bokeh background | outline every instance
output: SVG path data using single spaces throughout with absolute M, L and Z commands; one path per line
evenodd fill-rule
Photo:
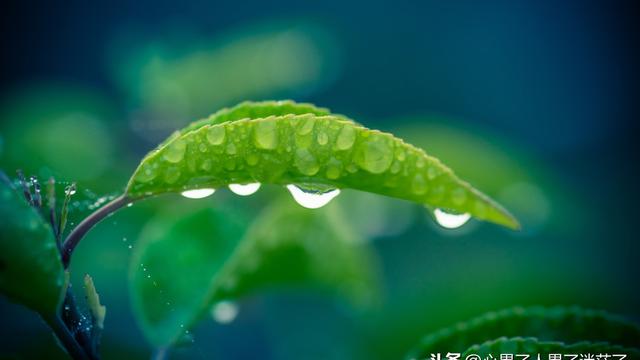
M 423 207 L 347 191 L 336 200 L 347 208 L 348 219 L 369 242 L 379 259 L 382 295 L 378 307 L 357 312 L 337 300 L 302 291 L 271 291 L 242 300 L 237 318 L 227 325 L 207 319 L 195 330 L 195 342 L 172 353 L 175 358 L 217 359 L 398 359 L 425 333 L 484 312 L 514 305 L 578 305 L 601 308 L 639 319 L 637 208 L 637 107 L 635 11 L 622 2 L 465 1 L 267 2 L 143 1 L 7 1 L 0 13 L 0 165 L 9 174 L 18 168 L 43 177 L 54 175 L 61 183 L 77 181 L 79 186 L 70 221 L 77 222 L 106 196 L 117 195 L 144 154 L 175 129 L 239 101 L 288 98 L 312 102 L 350 116 L 367 126 L 395 133 L 443 160 L 464 178 L 502 203 L 521 219 L 524 229 L 518 233 L 475 221 L 450 232 L 436 226 Z M 176 205 L 187 207 L 193 200 L 169 195 L 122 210 L 96 227 L 78 247 L 72 267 L 74 282 L 90 272 L 108 309 L 102 349 L 105 358 L 148 358 L 150 350 L 132 315 L 127 284 L 130 250 L 142 228 L 161 210 Z M 0 357 L 64 358 L 44 324 L 32 313 L 1 298 L 0 303 Z M 271 187 L 247 200 L 221 190 L 198 204 L 233 206 L 251 218 L 285 190 Z

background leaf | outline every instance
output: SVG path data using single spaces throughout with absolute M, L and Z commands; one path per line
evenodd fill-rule
M 259 291 L 284 286 L 313 286 L 326 292 L 340 294 L 358 305 L 368 304 L 375 299 L 372 293 L 375 288 L 375 264 L 367 248 L 336 214 L 335 206 L 310 212 L 288 201 L 278 203 L 263 211 L 242 241 L 242 222 L 234 212 L 204 208 L 187 215 L 183 213 L 176 219 L 176 213 L 162 215 L 150 222 L 142 233 L 131 262 L 131 294 L 136 316 L 150 342 L 157 346 L 170 345 L 181 339 L 212 305 L 237 300 Z
M 582 354 L 605 354 L 625 354 L 630 359 L 636 359 L 640 357 L 640 352 L 636 349 L 610 344 L 606 342 L 581 342 L 573 344 L 566 344 L 562 342 L 548 341 L 541 341 L 535 338 L 508 338 L 505 337 L 498 339 L 486 342 L 480 345 L 473 346 L 463 353 L 461 358 L 465 358 L 472 353 L 482 357 L 491 354 L 531 354 L 544 356 L 550 354 Z
M 37 211 L 27 203 L 23 196 L 14 190 L 11 186 L 0 179 L 0 258 L 0 291 L 11 300 L 22 304 L 38 312 L 46 318 L 56 314 L 63 296 L 65 285 L 65 275 L 56 242 L 52 230 Z
M 605 342 L 630 347 L 637 347 L 640 342 L 640 330 L 639 326 L 620 317 L 601 311 L 590 310 L 577 307 L 555 307 L 551 308 L 537 307 L 524 308 L 518 307 L 495 312 L 491 312 L 463 323 L 459 323 L 455 325 L 426 336 L 415 350 L 411 352 L 410 358 L 427 358 L 431 353 L 462 352 L 469 347 L 502 337 L 534 337 L 542 341 L 561 341 L 565 343 L 575 343 L 583 341 L 596 342 Z
M 283 284 L 301 287 L 312 285 L 326 292 L 342 295 L 358 306 L 371 305 L 375 300 L 377 287 L 376 282 L 376 263 L 370 249 L 346 222 L 339 207 L 335 204 L 312 211 L 301 207 L 290 201 L 279 201 L 265 209 L 252 225 L 241 244 L 226 265 L 217 285 L 210 292 L 210 302 L 214 303 L 226 299 L 237 299 L 261 289 L 276 287 Z

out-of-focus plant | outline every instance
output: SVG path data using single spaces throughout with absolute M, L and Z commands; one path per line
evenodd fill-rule
M 331 33 L 321 26 L 312 22 L 298 21 L 267 22 L 263 24 L 240 27 L 216 38 L 152 38 L 137 42 L 128 38 L 116 41 L 112 51 L 114 76 L 120 86 L 128 96 L 133 113 L 132 128 L 142 137 L 155 141 L 161 136 L 197 117 L 204 115 L 211 109 L 229 105 L 246 99 L 270 97 L 297 97 L 320 90 L 335 79 L 340 66 L 338 46 Z
M 640 327 L 620 317 L 600 311 L 588 310 L 575 307 L 568 308 L 560 307 L 551 308 L 535 307 L 528 308 L 516 307 L 486 314 L 441 330 L 426 336 L 414 350 L 409 354 L 408 359 L 432 359 L 436 356 L 444 356 L 448 353 L 459 354 L 463 360 L 472 354 L 484 358 L 498 354 L 538 354 L 547 358 L 552 354 L 579 354 L 583 356 L 587 354 L 610 354 L 621 354 L 628 358 L 635 359 L 640 357 Z
M 0 132 L 9 140 L 1 151 L 3 166 L 14 168 L 21 168 L 43 177 L 62 176 L 86 183 L 91 181 L 93 188 L 101 177 L 109 176 L 118 153 L 115 144 L 115 131 L 108 126 L 108 122 L 113 116 L 108 104 L 102 97 L 90 89 L 80 88 L 58 84 L 51 84 L 31 87 L 15 94 L 0 106 L 0 116 L 3 120 L 0 124 Z

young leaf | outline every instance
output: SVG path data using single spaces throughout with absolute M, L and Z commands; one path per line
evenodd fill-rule
M 214 305 L 234 301 L 263 289 L 284 286 L 303 286 L 312 284 L 317 288 L 342 295 L 359 304 L 371 302 L 374 277 L 372 257 L 367 249 L 337 216 L 333 206 L 313 212 L 287 202 L 277 203 L 263 212 L 239 245 L 240 231 L 234 224 L 234 216 L 227 211 L 201 210 L 193 215 L 181 218 L 176 222 L 163 218 L 147 226 L 136 246 L 131 269 L 131 292 L 136 314 L 149 341 L 158 346 L 166 346 L 176 342 Z
M 14 190 L 10 184 L 0 180 L 0 292 L 5 295 L 11 300 L 24 305 L 40 313 L 45 319 L 50 320 L 57 312 L 63 298 L 66 280 L 57 245 L 51 228 L 34 208 L 28 204 L 23 196 Z
M 190 189 L 220 187 L 235 183 L 302 184 L 319 188 L 350 188 L 412 201 L 460 213 L 469 213 L 477 218 L 517 229 L 519 224 L 506 210 L 459 178 L 436 158 L 390 134 L 368 129 L 341 116 L 324 114 L 325 110 L 286 102 L 287 106 L 277 106 L 272 103 L 245 103 L 234 110 L 228 110 L 221 115 L 214 115 L 211 120 L 200 121 L 173 135 L 164 143 L 145 157 L 130 180 L 127 189 L 127 197 L 138 198 L 168 192 L 179 192 Z M 255 110 L 256 117 L 237 119 L 252 115 Z M 312 113 L 298 114 L 305 111 Z
M 411 352 L 410 358 L 422 358 L 427 357 L 432 353 L 445 352 L 461 352 L 473 345 L 501 337 L 535 337 L 543 341 L 552 340 L 570 343 L 582 341 L 605 342 L 631 347 L 639 346 L 640 342 L 640 327 L 620 317 L 601 311 L 590 310 L 577 307 L 555 307 L 551 308 L 537 307 L 526 308 L 516 307 L 496 312 L 492 312 L 426 336 L 415 350 Z
M 523 338 L 519 337 L 511 338 L 503 337 L 498 339 L 489 341 L 479 345 L 475 345 L 466 350 L 461 356 L 461 360 L 472 354 L 478 355 L 481 359 L 496 354 L 527 354 L 536 356 L 538 354 L 544 358 L 548 358 L 548 354 L 623 354 L 630 359 L 636 359 L 640 358 L 640 351 L 635 348 L 625 347 L 604 342 L 591 342 L 585 341 L 572 344 L 566 344 L 562 342 L 548 341 L 541 341 L 535 338 Z

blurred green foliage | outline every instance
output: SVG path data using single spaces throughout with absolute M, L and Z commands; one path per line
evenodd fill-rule
M 132 302 L 139 321 L 150 342 L 159 347 L 169 346 L 186 336 L 209 309 L 228 321 L 233 319 L 235 310 L 237 301 L 258 291 L 281 286 L 313 286 L 342 296 L 360 306 L 373 302 L 376 268 L 370 251 L 344 221 L 336 206 L 312 212 L 288 202 L 278 201 L 264 210 L 243 236 L 242 229 L 247 220 L 232 209 L 213 209 L 195 205 L 198 210 L 176 209 L 167 211 L 151 220 L 142 232 L 133 252 L 130 269 Z
M 13 301 L 26 306 L 38 312 L 45 320 L 50 321 L 57 315 L 66 287 L 66 276 L 63 269 L 56 241 L 51 228 L 44 220 L 37 210 L 26 201 L 22 193 L 17 191 L 9 184 L 4 181 L 4 174 L 0 172 L 0 235 L 0 293 L 7 296 Z

